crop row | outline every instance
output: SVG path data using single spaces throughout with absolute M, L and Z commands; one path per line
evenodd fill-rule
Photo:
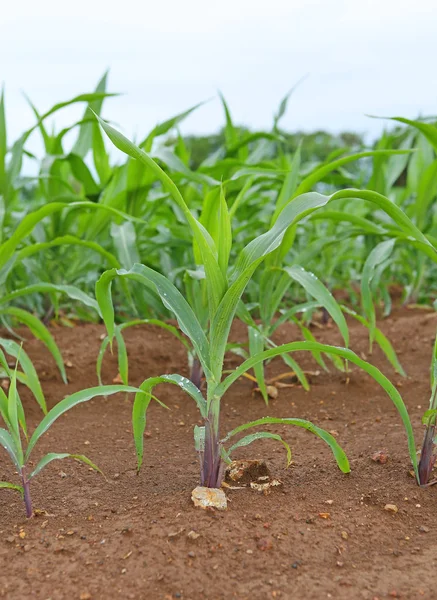
M 38 375 L 24 349 L 14 339 L 0 339 L 2 376 L 10 380 L 8 394 L 0 387 L 1 443 L 9 455 L 21 481 L 17 484 L 0 482 L 0 487 L 17 489 L 24 497 L 28 516 L 32 515 L 29 483 L 48 463 L 71 455 L 48 453 L 31 471 L 29 457 L 39 439 L 63 412 L 94 397 L 123 391 L 134 393 L 132 420 L 138 470 L 142 462 L 147 410 L 151 402 L 161 402 L 154 394 L 154 386 L 164 383 L 180 386 L 197 405 L 203 425 L 194 427 L 194 441 L 201 463 L 200 484 L 218 489 L 234 449 L 265 437 L 284 444 L 288 462 L 292 453 L 284 438 L 262 427 L 279 423 L 303 427 L 328 443 L 341 471 L 349 472 L 349 461 L 333 435 L 304 419 L 267 417 L 243 424 L 223 436 L 220 427 L 220 407 L 223 396 L 237 379 L 251 370 L 266 404 L 269 396 L 263 368 L 273 357 L 280 357 L 306 390 L 309 385 L 304 372 L 294 357 L 295 351 L 309 351 L 320 366 L 347 371 L 351 362 L 378 381 L 395 405 L 404 424 L 412 465 L 419 485 L 431 484 L 437 412 L 437 344 L 431 356 L 431 400 L 424 417 L 425 435 L 419 459 L 408 412 L 400 394 L 383 373 L 350 350 L 346 315 L 368 328 L 370 348 L 377 343 L 399 375 L 406 375 L 392 345 L 375 323 L 378 310 L 391 313 L 391 285 L 401 286 L 403 302 L 431 304 L 436 287 L 437 233 L 435 202 L 437 191 L 437 127 L 431 122 L 394 118 L 405 126 L 383 134 L 373 148 L 352 152 L 340 147 L 321 161 L 305 158 L 300 144 L 291 154 L 279 125 L 289 98 L 283 99 L 270 132 L 248 132 L 234 125 L 226 101 L 221 98 L 225 114 L 224 144 L 195 167 L 178 126 L 197 106 L 158 125 L 137 145 L 100 116 L 106 93 L 106 75 L 92 94 L 83 94 L 42 114 L 31 104 L 37 123 L 10 145 L 7 140 L 4 93 L 0 103 L 0 318 L 8 329 L 23 323 L 48 347 L 66 381 L 63 358 L 46 324 L 53 316 L 66 324 L 73 319 L 103 321 L 108 332 L 95 363 L 100 385 L 68 396 L 48 412 Z M 122 331 L 140 322 L 168 329 L 186 349 L 190 378 L 177 374 L 157 374 L 136 388 L 129 385 L 128 358 Z M 316 310 L 335 323 L 345 347 L 319 344 L 308 326 Z M 68 105 L 86 103 L 83 119 L 62 131 L 49 133 L 46 124 L 51 116 Z M 29 438 L 17 381 L 30 389 L 45 416 Z M 104 352 L 116 339 L 121 385 L 104 386 L 100 378 Z M 297 324 L 304 339 L 277 346 L 272 339 L 276 329 L 288 320 Z M 248 345 L 230 343 L 229 334 L 235 318 L 241 320 L 248 329 Z M 245 360 L 231 373 L 223 371 L 225 353 L 235 352 Z M 39 133 L 45 149 L 41 158 L 28 151 L 29 138 Z M 108 140 L 121 152 L 116 163 L 108 149 Z M 347 302 L 339 302 L 336 289 L 347 292 Z M 33 162 L 34 176 L 25 175 L 28 161 Z M 73 455 L 96 469 L 88 457 Z M 72 135 L 76 137 L 68 152 L 64 149 Z M 178 327 L 169 324 L 169 318 L 176 318 Z

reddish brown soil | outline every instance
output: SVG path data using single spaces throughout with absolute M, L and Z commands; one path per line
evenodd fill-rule
M 161 599 L 312 599 L 437 598 L 435 574 L 437 565 L 437 488 L 419 489 L 408 473 L 410 468 L 405 434 L 399 417 L 385 393 L 368 376 L 353 368 L 349 384 L 338 371 L 313 377 L 312 388 L 308 393 L 297 387 L 283 389 L 267 409 L 246 378 L 236 383 L 223 401 L 222 432 L 245 421 L 267 415 L 305 417 L 335 433 L 351 460 L 352 474 L 342 475 L 324 443 L 302 429 L 279 427 L 271 429 L 283 433 L 294 451 L 294 465 L 286 471 L 284 450 L 266 439 L 240 450 L 239 457 L 265 458 L 274 476 L 283 480 L 283 487 L 266 496 L 249 489 L 228 492 L 229 511 L 208 513 L 193 507 L 189 495 L 198 482 L 198 463 L 193 447 L 192 430 L 199 417 L 193 402 L 174 386 L 160 386 L 156 392 L 172 411 L 154 405 L 149 409 L 144 467 L 137 477 L 130 421 L 131 397 L 99 398 L 77 407 L 59 419 L 42 440 L 34 458 L 47 451 L 85 453 L 104 470 L 107 480 L 75 461 L 54 462 L 33 482 L 34 505 L 48 513 L 26 521 L 21 500 L 14 492 L 0 490 L 0 597 L 12 600 Z M 429 364 L 437 319 L 433 313 L 403 310 L 380 325 L 395 345 L 409 378 L 402 381 L 377 349 L 371 359 L 397 384 L 409 408 L 419 443 L 422 435 L 420 420 L 429 398 Z M 38 341 L 29 338 L 24 345 L 36 364 L 50 407 L 66 394 L 97 383 L 94 368 L 103 327 L 86 325 L 70 329 L 57 327 L 53 332 L 70 366 L 68 387 L 63 385 L 51 358 Z M 139 384 L 145 377 L 166 372 L 187 372 L 184 352 L 168 334 L 144 326 L 126 333 L 132 384 Z M 367 334 L 359 325 L 351 324 L 352 348 L 359 353 L 368 353 Z M 30 427 L 41 417 L 35 402 L 22 391 Z M 313 329 L 319 341 L 340 343 L 335 329 Z M 116 359 L 108 355 L 104 365 L 105 382 L 110 383 L 117 374 Z M 0 480 L 15 480 L 4 452 L 0 456 Z M 288 327 L 279 331 L 278 342 L 300 338 L 295 329 Z M 385 465 L 371 461 L 373 452 L 386 449 L 390 458 Z M 280 358 L 267 367 L 269 377 L 284 371 Z M 311 357 L 303 354 L 301 364 L 307 369 L 317 369 Z M 396 515 L 383 510 L 387 503 L 399 506 Z M 234 334 L 241 337 L 244 330 L 240 327 Z

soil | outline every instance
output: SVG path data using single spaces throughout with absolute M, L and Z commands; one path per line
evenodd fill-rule
M 40 514 L 27 521 L 20 497 L 13 491 L 0 490 L 0 597 L 12 600 L 189 599 L 364 599 L 401 598 L 410 600 L 437 598 L 435 575 L 437 564 L 437 486 L 420 490 L 411 476 L 405 433 L 399 416 L 388 397 L 371 378 L 353 366 L 348 382 L 341 371 L 313 375 L 309 393 L 298 386 L 280 388 L 278 397 L 267 407 L 248 379 L 240 379 L 223 399 L 222 433 L 243 422 L 268 415 L 307 418 L 334 433 L 350 458 L 352 472 L 346 476 L 339 471 L 326 444 L 302 429 L 279 426 L 272 427 L 292 444 L 294 464 L 286 470 L 283 447 L 268 439 L 239 450 L 236 458 L 265 459 L 272 474 L 284 484 L 267 495 L 248 488 L 226 491 L 229 510 L 206 512 L 193 506 L 189 496 L 199 481 L 198 463 L 193 446 L 193 425 L 200 421 L 194 402 L 173 386 L 156 387 L 157 395 L 171 410 L 152 404 L 148 413 L 144 467 L 137 477 L 130 419 L 132 400 L 121 395 L 92 400 L 63 415 L 42 439 L 33 459 L 48 451 L 85 454 L 102 468 L 106 478 L 74 460 L 54 461 L 32 483 L 34 506 Z M 429 400 L 429 365 L 437 322 L 437 314 L 420 310 L 399 309 L 379 325 L 395 346 L 409 378 L 397 376 L 377 347 L 369 358 L 367 332 L 359 324 L 350 323 L 352 349 L 378 365 L 397 385 L 409 409 L 419 445 L 422 439 L 421 417 Z M 27 335 L 24 347 L 35 363 L 50 407 L 69 393 L 97 384 L 94 366 L 104 327 L 90 324 L 52 329 L 68 365 L 69 385 L 63 384 L 52 359 L 40 342 Z M 137 385 L 147 377 L 170 372 L 187 373 L 185 352 L 166 331 L 144 326 L 126 331 L 131 383 Z M 23 389 L 22 396 L 31 430 L 42 416 L 33 398 Z M 322 342 L 342 343 L 334 327 L 313 327 L 313 333 Z M 117 375 L 117 360 L 108 354 L 104 362 L 104 381 L 110 384 Z M 17 480 L 4 452 L 0 456 L 0 480 Z M 278 343 L 301 338 L 292 325 L 278 331 Z M 308 353 L 298 355 L 301 365 L 310 372 L 320 370 Z M 286 370 L 280 358 L 266 366 L 270 378 Z M 388 454 L 387 463 L 373 462 L 372 457 L 378 450 Z M 233 333 L 235 340 L 244 338 L 244 328 L 238 324 Z M 384 509 L 387 504 L 397 505 L 397 513 Z M 237 365 L 240 359 L 231 356 L 228 366 Z

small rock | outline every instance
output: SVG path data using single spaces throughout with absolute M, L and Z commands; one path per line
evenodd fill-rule
M 325 504 L 332 505 L 333 505 L 334 501 L 332 500 L 327 500 L 326 499 Z
M 200 537 L 200 534 L 196 532 L 193 530 L 192 530 L 187 533 L 187 537 L 191 540 L 195 541 L 196 540 Z
M 429 527 L 423 525 L 419 527 L 419 531 L 422 533 L 428 533 L 430 531 Z
M 222 489 L 214 488 L 210 488 L 199 486 L 193 490 L 192 495 L 192 500 L 195 506 L 205 509 L 210 508 L 215 508 L 219 510 L 227 510 L 227 501 L 225 493 Z
M 113 378 L 112 383 L 117 384 L 123 384 L 123 381 L 119 372 L 115 378 Z
M 278 388 L 273 385 L 267 385 L 266 387 L 268 395 L 270 398 L 275 399 L 278 397 Z
M 191 558 L 195 558 L 196 555 L 195 552 L 191 551 L 189 553 L 188 551 L 188 556 Z
M 9 543 L 13 543 L 15 542 L 15 538 L 12 534 L 11 536 L 6 537 L 6 541 Z
M 65 366 L 69 368 L 72 368 L 73 367 L 73 363 L 69 360 L 65 361 Z
M 249 549 L 245 551 L 247 552 L 246 553 L 250 555 L 253 554 L 253 550 Z
M 80 595 L 80 600 L 91 600 L 92 596 L 91 595 L 89 592 L 82 592 Z
M 337 561 L 336 563 L 337 567 L 341 567 L 340 568 L 344 566 L 344 563 L 341 561 Z
M 342 539 L 347 540 L 349 536 L 347 532 L 346 531 L 342 531 L 341 534 Z
M 384 510 L 385 510 L 392 513 L 397 513 L 398 511 L 398 507 L 394 504 L 387 504 L 384 506 Z
M 387 451 L 385 450 L 378 450 L 372 455 L 371 460 L 377 463 L 382 464 L 386 464 L 388 460 L 389 456 Z
M 321 512 L 320 514 L 319 512 L 319 517 L 323 519 L 330 519 L 330 515 L 331 516 L 329 512 Z

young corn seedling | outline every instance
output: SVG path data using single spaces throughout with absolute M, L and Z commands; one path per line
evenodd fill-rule
M 32 517 L 33 513 L 30 485 L 33 479 L 52 461 L 72 458 L 80 461 L 100 472 L 99 468 L 89 459 L 84 455 L 64 453 L 48 453 L 39 460 L 35 467 L 31 461 L 31 454 L 41 437 L 62 414 L 79 404 L 101 395 L 107 396 L 120 392 L 141 392 L 138 388 L 121 385 L 100 386 L 76 392 L 65 398 L 46 414 L 28 440 L 27 429 L 23 408 L 17 388 L 17 367 L 11 374 L 8 396 L 0 386 L 0 414 L 6 427 L 0 427 L 0 444 L 7 452 L 19 477 L 19 483 L 13 483 L 0 481 L 0 488 L 18 490 L 23 497 L 27 518 Z
M 103 273 L 96 285 L 96 296 L 107 328 L 109 339 L 113 339 L 115 328 L 111 288 L 114 278 L 134 280 L 158 294 L 164 304 L 176 317 L 182 332 L 189 338 L 195 349 L 206 379 L 206 398 L 193 383 L 177 374 L 167 374 L 147 379 L 141 386 L 142 393 L 136 394 L 133 409 L 133 429 L 139 469 L 143 459 L 143 437 L 146 424 L 146 412 L 152 398 L 152 389 L 161 382 L 180 386 L 196 403 L 203 420 L 203 427 L 195 429 L 195 442 L 201 458 L 201 486 L 213 488 L 220 487 L 226 465 L 233 450 L 261 438 L 271 438 L 286 444 L 278 434 L 263 430 L 248 434 L 234 443 L 234 436 L 255 427 L 272 424 L 289 424 L 305 428 L 324 440 L 330 447 L 342 472 L 349 472 L 349 464 L 345 454 L 332 435 L 306 420 L 291 418 L 282 419 L 267 417 L 241 425 L 222 438 L 220 434 L 220 411 L 221 399 L 232 383 L 247 371 L 263 361 L 287 353 L 306 350 L 331 354 L 355 364 L 371 375 L 387 392 L 399 411 L 409 436 L 412 432 L 405 406 L 397 391 L 381 372 L 348 349 L 329 346 L 310 341 L 289 343 L 257 353 L 223 380 L 223 365 L 230 329 L 243 293 L 255 271 L 265 258 L 280 246 L 288 231 L 302 219 L 333 199 L 347 197 L 367 198 L 381 207 L 390 215 L 398 215 L 401 211 L 388 200 L 378 194 L 346 189 L 330 197 L 315 193 L 305 193 L 285 204 L 274 224 L 268 231 L 247 244 L 240 253 L 232 269 L 227 269 L 232 242 L 231 226 L 226 201 L 222 193 L 215 213 L 214 234 L 210 233 L 192 214 L 175 184 L 147 154 L 106 123 L 100 120 L 101 125 L 115 146 L 142 163 L 155 174 L 184 215 L 191 229 L 194 239 L 196 262 L 204 268 L 209 314 L 207 334 L 186 299 L 167 277 L 144 265 L 136 264 L 129 270 L 112 269 Z M 429 252 L 435 252 L 428 240 L 420 233 L 402 213 L 402 224 L 426 246 Z
M 423 416 L 422 421 L 425 426 L 425 432 L 421 450 L 418 468 L 418 483 L 422 486 L 426 486 L 436 484 L 437 480 L 430 481 L 437 457 L 435 450 L 437 443 L 436 427 L 437 413 L 437 335 L 435 340 L 431 365 L 431 395 L 428 409 Z

